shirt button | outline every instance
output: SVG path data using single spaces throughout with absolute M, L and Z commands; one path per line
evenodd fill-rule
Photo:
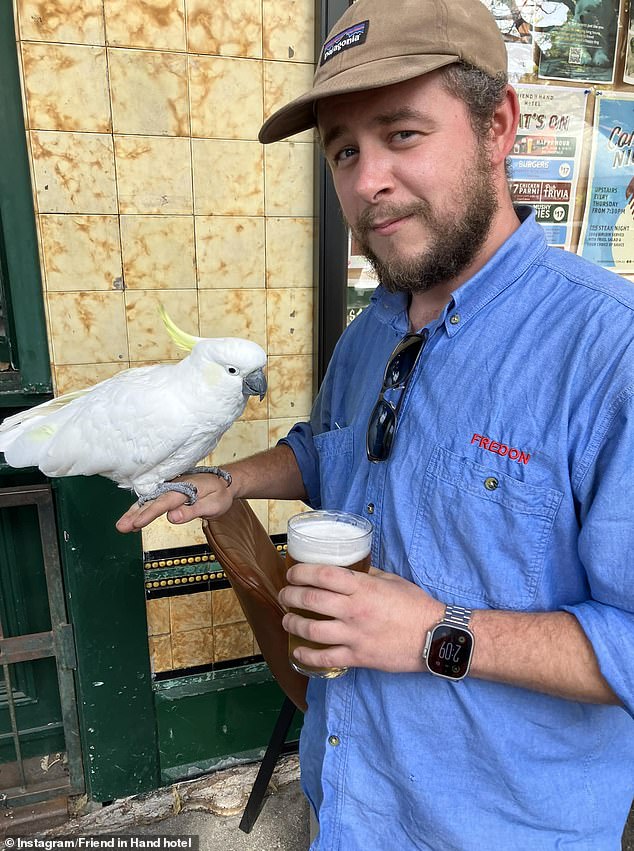
M 374 513 L 375 509 L 375 507 L 373 503 L 369 503 L 366 508 L 367 513 L 371 515 Z
M 458 325 L 461 320 L 461 316 L 457 313 L 456 313 L 451 316 L 449 322 L 453 325 Z
M 331 746 L 335 747 L 339 745 L 340 743 L 340 739 L 337 735 L 332 735 L 328 737 L 328 742 Z
M 498 488 L 499 482 L 496 478 L 492 477 L 487 477 L 484 482 L 484 486 L 487 490 L 492 491 Z

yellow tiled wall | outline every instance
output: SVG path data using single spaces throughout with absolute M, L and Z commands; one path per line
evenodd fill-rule
M 260 124 L 274 109 L 309 86 L 313 70 L 313 0 L 14 0 L 14 5 L 54 379 L 57 394 L 96 382 L 128 367 L 181 357 L 158 321 L 159 301 L 183 329 L 204 336 L 243 336 L 258 341 L 268 352 L 269 393 L 263 403 L 250 402 L 244 417 L 223 439 L 212 459 L 218 464 L 264 449 L 309 413 L 312 391 L 312 326 L 313 138 L 310 132 L 264 149 L 256 140 Z M 179 528 L 158 521 L 144 533 L 144 548 L 149 550 L 203 542 L 198 523 Z M 283 531 L 287 515 L 301 506 L 255 501 L 256 511 L 271 533 Z
M 153 671 L 159 673 L 215 663 L 252 656 L 260 651 L 232 589 L 228 588 L 149 600 L 147 604 L 150 652 Z

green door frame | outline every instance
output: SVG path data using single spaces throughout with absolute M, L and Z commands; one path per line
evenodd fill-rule
M 3 154 L 0 158 L 0 284 L 3 288 L 8 316 L 8 340 L 12 369 L 0 372 L 0 406 L 16 407 L 37 404 L 51 393 L 52 387 L 41 278 L 19 74 L 12 0 L 0 0 L 0 150 Z

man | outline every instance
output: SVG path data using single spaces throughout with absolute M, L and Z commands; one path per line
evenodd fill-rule
M 285 615 L 285 629 L 333 648 L 298 650 L 297 659 L 312 666 L 350 666 L 350 673 L 333 681 L 311 680 L 301 744 L 302 783 L 320 823 L 314 849 L 469 851 L 555 849 L 617 850 L 633 793 L 634 587 L 628 570 L 634 535 L 630 505 L 634 443 L 634 291 L 625 281 L 572 255 L 549 248 L 529 208 L 513 209 L 504 164 L 514 140 L 519 112 L 515 92 L 505 84 L 505 50 L 494 22 L 480 0 L 359 0 L 343 16 L 324 46 L 312 90 L 271 116 L 259 135 L 265 144 L 317 125 L 344 214 L 382 280 L 371 305 L 352 323 L 340 340 L 308 424 L 300 424 L 273 450 L 230 466 L 234 484 L 200 476 L 200 502 L 185 508 L 175 493 L 126 514 L 118 524 L 122 532 L 140 528 L 166 510 L 172 522 L 222 514 L 236 497 L 306 498 L 313 507 L 346 509 L 368 517 L 375 526 L 370 575 L 302 563 L 290 569 L 282 603 L 329 616 L 329 621 Z

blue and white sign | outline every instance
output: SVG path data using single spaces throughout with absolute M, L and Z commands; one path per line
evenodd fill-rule
M 532 179 L 549 180 L 571 180 L 574 170 L 574 160 L 570 159 L 561 160 L 543 157 L 529 158 L 511 156 L 510 160 L 512 180 L 528 180 Z
M 578 251 L 583 256 L 617 272 L 634 273 L 634 96 L 613 92 L 599 92 L 596 99 L 592 149 L 589 173 L 586 209 L 583 222 Z

